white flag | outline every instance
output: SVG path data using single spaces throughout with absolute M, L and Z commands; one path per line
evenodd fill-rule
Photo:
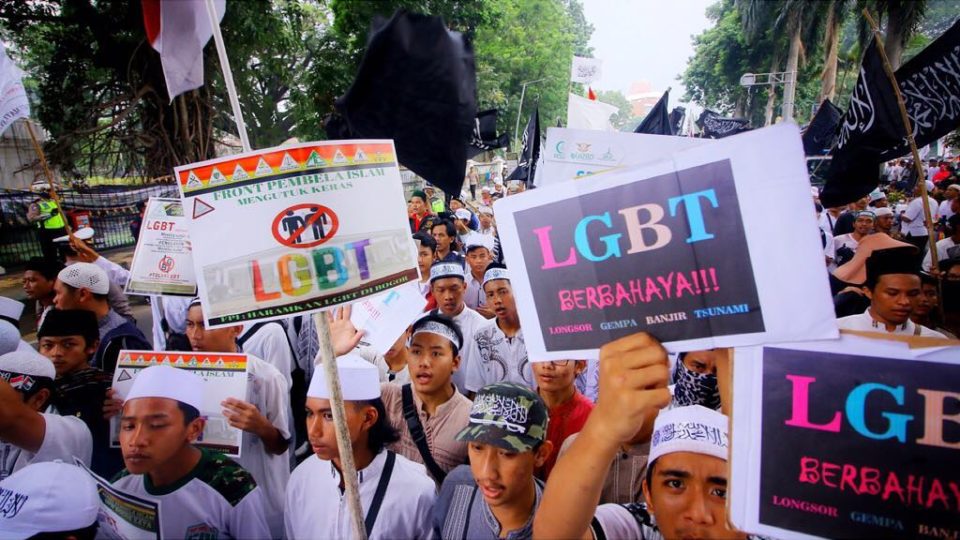
M 22 81 L 23 73 L 6 54 L 5 47 L 0 42 L 0 136 L 16 120 L 20 118 L 28 118 L 30 113 L 29 108 L 29 102 Z
M 612 105 L 588 99 L 571 93 L 569 95 L 567 121 L 567 128 L 593 130 L 616 131 L 610 122 L 610 117 L 619 112 L 618 108 Z
M 600 78 L 601 74 L 601 66 L 602 62 L 601 59 L 580 57 L 574 56 L 571 69 L 571 81 L 575 83 L 584 83 L 588 84 Z
M 154 0 L 143 2 L 144 20 L 148 43 L 160 54 L 163 72 L 170 100 L 182 93 L 204 85 L 203 49 L 212 36 L 213 32 L 210 19 L 206 9 L 206 0 Z M 219 21 L 223 18 L 226 0 L 214 0 L 214 5 Z

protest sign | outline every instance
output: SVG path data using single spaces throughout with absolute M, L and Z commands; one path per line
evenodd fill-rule
M 960 472 L 955 466 L 960 446 L 960 347 L 910 350 L 905 344 L 844 335 L 838 340 L 739 348 L 735 352 L 730 507 L 731 520 L 743 531 L 776 538 L 818 537 L 833 538 L 901 538 L 924 537 L 955 538 L 960 532 Z
M 426 307 L 427 301 L 421 292 L 417 283 L 408 283 L 385 293 L 352 304 L 351 321 L 356 328 L 365 332 L 364 340 L 377 352 L 385 355 L 404 331 Z
M 175 173 L 182 194 L 194 251 L 199 293 L 208 327 L 276 319 L 347 303 L 417 279 L 416 253 L 410 234 L 399 170 L 392 141 L 366 140 L 307 143 L 245 153 L 176 168 Z
M 125 288 L 126 294 L 141 295 L 163 295 L 192 297 L 196 295 L 196 281 L 191 246 L 182 204 L 179 199 L 150 197 L 145 207 L 139 236 L 130 269 L 130 277 Z
M 588 181 L 562 183 L 496 201 L 495 211 L 528 352 L 535 359 L 596 358 L 603 343 L 640 331 L 650 332 L 674 352 L 792 340 L 836 337 L 837 329 L 798 128 L 787 123 L 672 154 L 669 160 L 596 176 Z
M 203 433 L 195 444 L 234 457 L 240 457 L 242 431 L 229 425 L 222 413 L 221 401 L 231 398 L 247 401 L 247 358 L 245 354 L 121 350 L 113 379 L 113 388 L 121 399 L 127 395 L 139 371 L 153 365 L 164 364 L 190 371 L 204 379 L 204 405 L 200 412 L 206 421 Z M 119 446 L 118 431 L 114 429 L 111 446 Z
M 161 539 L 159 505 L 155 502 L 143 499 L 114 488 L 111 483 L 91 471 L 80 459 L 74 458 L 74 463 L 83 469 L 94 479 L 101 502 L 98 517 L 99 528 L 97 532 L 97 538 L 101 538 L 121 540 L 157 540 Z
M 543 161 L 537 170 L 535 183 L 538 188 L 604 171 L 656 161 L 674 152 L 710 143 L 713 141 L 688 137 L 681 137 L 561 128 L 548 128 L 545 143 L 541 151 Z

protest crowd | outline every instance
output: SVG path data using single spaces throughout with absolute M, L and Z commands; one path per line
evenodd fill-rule
M 0 538 L 178 538 L 303 539 L 354 538 L 358 518 L 369 539 L 594 539 L 756 538 L 728 520 L 732 467 L 733 347 L 667 349 L 688 336 L 660 334 L 656 323 L 677 321 L 672 313 L 598 344 L 592 359 L 538 356 L 530 343 L 579 329 L 524 327 L 541 304 L 528 284 L 550 278 L 571 289 L 582 265 L 660 248 L 664 228 L 648 204 L 649 223 L 632 207 L 618 212 L 632 229 L 621 253 L 617 235 L 587 241 L 587 226 L 612 228 L 610 213 L 587 216 L 578 223 L 567 256 L 550 226 L 532 229 L 545 258 L 539 274 L 518 258 L 534 245 L 507 235 L 505 207 L 519 230 L 522 202 L 543 189 L 533 176 L 540 128 L 531 121 L 517 168 L 480 173 L 470 161 L 452 191 L 427 183 L 384 205 L 407 208 L 401 237 L 366 249 L 354 237 L 345 249 L 324 244 L 350 221 L 320 205 L 291 206 L 271 222 L 284 248 L 315 249 L 309 256 L 284 254 L 276 265 L 264 255 L 237 270 L 232 261 L 206 267 L 195 295 L 133 292 L 142 275 L 96 251 L 93 228 L 66 229 L 50 184 L 31 210 L 44 253 L 24 266 L 23 295 L 35 305 L 36 320 L 24 321 L 24 303 L 0 297 Z M 796 260 L 816 286 L 829 284 L 833 315 L 820 323 L 842 332 L 955 349 L 960 331 L 960 175 L 957 158 L 944 155 L 919 165 L 908 158 L 887 161 L 869 193 L 845 205 L 824 206 L 831 192 L 802 182 L 802 202 L 768 200 L 770 206 L 809 208 L 809 219 L 770 225 L 812 241 Z M 392 256 L 387 244 L 412 265 L 376 275 L 381 281 L 401 275 L 395 294 L 410 294 L 415 309 L 392 309 L 387 285 L 374 309 L 360 301 L 330 301 L 336 307 L 231 319 L 220 309 L 241 296 L 223 283 L 247 283 L 264 308 L 282 294 L 300 294 L 310 280 L 347 295 L 339 271 L 367 276 Z M 597 296 L 572 296 L 557 312 L 622 307 L 686 294 L 678 282 Z M 199 198 L 216 189 L 217 167 L 182 169 L 180 215 L 200 219 Z M 957 448 L 957 397 L 940 394 L 944 410 L 926 414 L 941 423 L 922 434 L 928 445 Z M 686 190 L 669 201 L 669 217 L 682 205 L 689 225 L 673 242 L 693 251 L 718 222 L 695 219 Z M 693 271 L 699 313 L 738 317 L 738 304 L 713 308 L 706 293 L 723 294 L 724 270 L 723 286 L 710 289 L 707 269 Z M 891 429 L 879 437 L 874 420 L 858 419 L 872 438 L 906 440 L 904 415 L 884 412 Z M 149 297 L 152 333 L 140 332 L 130 309 L 129 293 Z M 939 500 L 960 517 L 960 487 L 952 483 L 926 499 L 927 509 Z M 840 411 L 835 419 L 793 416 L 787 423 L 840 432 Z M 134 266 L 153 230 L 150 201 L 146 206 Z M 359 313 L 397 328 L 385 344 Z M 370 169 L 373 152 L 357 142 L 350 159 Z M 332 154 L 315 158 L 337 164 L 347 140 L 327 142 Z M 731 247 L 727 264 L 751 270 L 751 257 L 739 260 Z M 744 311 L 768 310 L 769 290 Z M 36 343 L 23 341 L 20 327 L 36 328 Z M 351 511 L 352 485 L 356 485 L 362 516 Z M 727 208 L 729 200 L 710 192 L 713 208 Z M 848 399 L 846 419 L 862 433 Z M 902 406 L 904 390 L 883 386 Z M 243 220 L 256 220 L 257 206 L 248 206 Z M 803 285 L 785 279 L 776 285 L 786 290 Z M 836 482 L 855 483 L 845 467 Z M 813 249 L 814 222 L 823 252 Z M 794 394 L 791 411 L 808 402 Z M 341 435 L 347 437 L 353 453 L 345 455 Z M 753 262 L 766 254 L 751 244 Z M 198 258 L 203 239 L 191 237 Z

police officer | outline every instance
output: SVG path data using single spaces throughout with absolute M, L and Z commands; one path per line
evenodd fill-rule
M 38 228 L 38 235 L 42 252 L 44 258 L 50 260 L 59 259 L 59 253 L 53 241 L 56 237 L 66 234 L 64 216 L 57 202 L 51 196 L 49 183 L 35 184 L 34 189 L 38 191 L 39 198 L 30 204 L 27 217 L 31 223 L 36 223 Z

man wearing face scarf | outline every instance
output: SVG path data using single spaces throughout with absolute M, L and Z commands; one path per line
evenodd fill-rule
M 703 351 L 694 351 L 680 354 L 675 367 L 672 380 L 674 386 L 673 405 L 678 406 L 701 405 L 710 409 L 719 410 L 721 404 L 716 371 L 717 357 L 720 353 L 715 350 L 707 350 Z

